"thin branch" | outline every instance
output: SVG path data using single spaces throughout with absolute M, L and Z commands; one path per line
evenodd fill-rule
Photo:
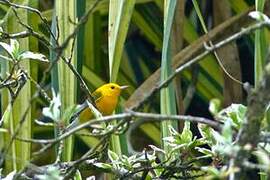
M 77 25 L 74 30 L 66 39 L 62 44 L 61 46 L 57 47 L 57 49 L 59 49 L 61 51 L 66 48 L 70 41 L 72 39 L 76 36 L 80 28 L 88 21 L 89 15 L 93 12 L 96 7 L 102 0 L 96 0 L 88 10 L 81 18 L 77 24 Z
M 87 152 L 79 159 L 73 162 L 72 165 L 71 167 L 70 165 L 69 173 L 66 174 L 64 179 L 68 179 L 71 178 L 72 175 L 76 170 L 82 163 L 91 158 L 92 155 L 90 154 L 94 154 L 97 150 L 99 147 L 103 147 L 100 145 L 104 145 L 106 148 L 108 143 L 108 136 L 103 136 L 105 137 L 102 137 L 98 143 L 99 144 L 97 144 Z M 105 140 L 105 144 L 104 142 Z
M 169 77 L 165 80 L 163 82 L 157 83 L 150 89 L 147 87 L 149 91 L 145 93 L 143 93 L 143 99 L 140 99 L 140 101 L 136 101 L 135 104 L 131 104 L 134 100 L 134 96 L 131 101 L 130 99 L 127 105 L 125 106 L 132 110 L 136 109 L 141 106 L 144 102 L 150 99 L 154 93 L 158 92 L 161 89 L 168 86 L 169 83 L 179 74 L 184 70 L 196 63 L 197 63 L 205 57 L 216 50 L 242 37 L 243 36 L 263 27 L 270 27 L 270 22 L 265 21 L 261 22 L 258 22 L 246 28 L 242 28 L 242 30 L 217 43 L 210 47 L 208 47 L 204 46 L 205 50 L 194 58 L 190 60 L 185 60 L 186 62 L 179 67 L 175 69 Z M 137 93 L 138 93 L 139 96 L 139 90 Z
M 45 17 L 43 17 L 41 12 L 39 10 L 28 6 L 16 4 L 11 2 L 8 0 L 1 0 L 0 3 L 17 9 L 24 9 L 26 10 L 34 13 L 37 14 L 44 24 L 46 28 L 46 29 L 54 39 L 55 40 L 56 40 L 56 36 L 55 38 L 53 31 L 52 33 L 51 28 L 48 21 Z
M 176 76 L 181 72 L 192 65 L 193 64 L 198 62 L 209 54 L 231 42 L 236 40 L 242 37 L 243 36 L 263 27 L 270 27 L 270 22 L 265 21 L 263 22 L 259 22 L 249 27 L 245 28 L 243 28 L 240 32 L 236 33 L 220 42 L 214 45 L 214 44 L 210 47 L 205 47 L 205 51 L 189 61 L 185 64 L 176 69 L 165 81 L 161 82 L 157 88 L 156 87 L 155 91 L 159 91 L 160 89 L 168 86 L 168 85 L 173 79 Z
M 50 148 L 60 141 L 67 138 L 68 137 L 84 128 L 88 127 L 95 124 L 99 124 L 111 122 L 111 121 L 124 119 L 127 121 L 126 122 L 131 120 L 133 118 L 140 118 L 140 122 L 142 123 L 153 122 L 158 122 L 170 120 L 179 121 L 187 121 L 206 124 L 214 128 L 218 129 L 222 128 L 220 123 L 206 118 L 190 116 L 180 115 L 165 115 L 159 114 L 147 113 L 128 111 L 129 112 L 104 117 L 90 120 L 89 121 L 79 125 L 62 134 L 62 135 L 56 138 L 52 139 L 23 139 L 24 141 L 29 142 L 42 144 L 46 144 L 44 147 L 37 152 L 33 153 L 33 157 L 37 156 L 45 152 Z M 119 128 L 114 128 L 114 130 L 117 130 Z M 113 134 L 114 131 L 109 131 Z

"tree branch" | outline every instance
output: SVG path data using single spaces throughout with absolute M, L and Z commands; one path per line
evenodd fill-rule
M 270 87 L 270 62 L 265 66 L 264 75 L 261 81 L 256 89 L 252 91 L 248 98 L 247 112 L 246 113 L 242 127 L 239 132 L 237 138 L 237 145 L 241 146 L 241 150 L 236 154 L 235 159 L 232 159 L 231 164 L 241 168 L 243 165 L 242 163 L 247 160 L 250 156 L 250 152 L 255 148 L 260 140 L 260 129 L 261 125 L 266 109 L 269 104 L 270 100 L 270 95 L 269 91 Z M 248 179 L 247 171 L 243 167 L 243 169 L 236 173 L 236 179 L 242 178 L 244 179 Z

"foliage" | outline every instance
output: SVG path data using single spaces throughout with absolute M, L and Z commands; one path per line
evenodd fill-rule
M 270 21 L 268 15 L 263 13 L 270 3 L 263 0 L 255 0 L 255 11 L 246 11 L 253 6 L 248 0 L 231 1 L 221 0 L 217 3 L 212 1 L 138 0 L 77 0 L 69 1 L 1 0 L 0 5 L 0 80 L 1 102 L 0 137 L 0 179 L 19 179 L 24 178 L 47 179 L 94 179 L 100 176 L 110 179 L 241 179 L 254 178 L 269 179 L 270 167 L 269 97 L 270 67 L 268 59 Z M 96 106 L 92 92 L 98 87 L 107 82 L 113 82 L 123 85 L 129 85 L 129 89 L 122 92 L 115 114 L 104 117 Z M 78 119 L 85 108 L 90 108 L 94 116 L 86 122 L 79 123 Z M 254 88 L 243 81 L 254 82 Z M 248 92 L 242 98 L 242 87 Z M 254 62 L 249 62 L 254 56 Z M 251 126 L 253 130 L 245 128 Z

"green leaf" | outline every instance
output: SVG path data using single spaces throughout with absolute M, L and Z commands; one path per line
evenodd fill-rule
M 102 116 L 102 114 L 91 104 L 88 100 L 86 101 L 88 106 L 93 113 L 96 118 L 101 118 Z
M 124 44 L 128 30 L 129 25 L 133 11 L 136 0 L 110 0 L 109 3 L 109 22 L 108 26 L 109 32 L 108 39 L 109 61 L 109 66 L 110 82 L 116 82 L 121 61 L 123 52 Z M 112 135 L 111 138 L 111 146 L 112 150 L 116 152 L 119 155 L 123 153 L 122 147 L 124 147 L 125 146 L 121 145 L 121 137 L 119 136 Z M 123 138 L 122 140 L 124 140 L 122 143 L 125 142 L 126 144 L 125 140 Z M 115 124 L 115 122 L 112 123 Z
M 18 60 L 30 59 L 37 60 L 43 62 L 49 62 L 49 61 L 46 57 L 45 55 L 39 53 L 35 53 L 30 51 L 26 51 L 18 55 Z
M 8 61 L 12 61 L 12 59 L 8 57 L 1 55 L 0 54 L 0 59 L 2 59 Z
M 110 0 L 109 11 L 109 55 L 110 75 L 110 79 L 111 83 L 116 81 L 119 68 L 122 56 L 123 49 L 130 21 L 135 3 L 137 1 L 133 0 Z
M 2 179 L 4 180 L 13 180 L 15 175 L 16 175 L 16 171 L 12 171 L 12 172 L 8 174 L 5 178 Z
M 61 120 L 65 121 L 63 122 L 68 122 L 74 114 L 79 108 L 78 106 L 74 105 L 72 106 L 71 106 L 65 109 L 64 112 L 63 114 L 62 112 Z
M 12 39 L 11 38 L 10 43 L 11 52 L 15 58 L 16 60 L 19 54 L 19 43 L 16 39 Z
M 209 104 L 209 110 L 212 115 L 216 116 L 220 110 L 221 105 L 221 101 L 218 99 L 212 99 Z
M 12 59 L 16 59 L 15 58 L 13 54 L 11 46 L 9 44 L 2 42 L 0 42 L 0 46 L 2 46 L 2 47 L 8 54 Z
M 157 152 L 161 152 L 159 153 L 165 154 L 165 151 L 164 150 L 153 145 L 148 145 L 154 152 L 155 155 L 156 153 Z
M 265 3 L 265 0 L 255 0 L 255 7 L 256 11 L 263 11 Z
M 252 153 L 258 158 L 259 163 L 264 165 L 268 167 L 269 167 L 269 171 L 270 169 L 270 162 L 269 155 L 263 150 L 260 149 Z
M 224 125 L 222 129 L 222 135 L 228 143 L 232 143 L 232 139 L 233 133 L 232 135 L 233 131 L 232 133 L 231 121 L 229 120 L 227 120 Z
M 265 62 L 266 56 L 266 52 L 267 43 L 265 34 L 265 30 L 266 29 L 262 28 L 255 31 L 255 51 L 254 60 L 255 66 L 254 64 L 255 80 L 255 88 L 257 87 L 263 75 L 263 71 L 266 61 Z M 255 3 L 255 7 L 256 11 L 261 12 L 258 16 L 260 16 L 259 19 L 263 19 L 263 17 L 262 13 L 264 9 L 265 0 L 256 0 Z
M 173 0 L 174 1 L 165 1 L 164 8 L 164 21 L 163 42 L 162 50 L 161 69 L 161 75 L 160 80 L 161 82 L 167 79 L 172 72 L 172 67 L 171 69 L 172 62 L 170 46 L 170 41 L 171 33 L 174 17 L 175 10 L 177 1 Z M 176 114 L 176 108 L 175 93 L 173 88 L 173 84 L 169 84 L 169 86 L 160 90 L 160 110 L 161 114 L 166 114 L 170 115 L 172 114 Z M 162 138 L 166 137 L 171 136 L 169 129 L 170 126 L 177 127 L 177 122 L 167 121 L 163 121 L 165 122 L 161 122 L 161 126 Z M 163 148 L 167 154 L 171 151 L 171 150 L 169 145 L 165 140 L 163 144 Z
M 0 133 L 8 133 L 9 131 L 8 130 L 4 128 L 0 128 Z M 0 125 L 1 125 L 1 124 L 0 123 Z
M 235 128 L 240 129 L 240 128 L 245 117 L 245 114 L 247 110 L 246 106 L 245 106 L 241 104 L 233 104 L 228 107 L 222 110 L 217 114 L 217 118 L 222 120 L 225 121 L 229 120 L 234 124 L 232 124 Z
M 55 14 L 57 18 L 57 23 L 55 27 L 59 32 L 57 32 L 58 36 L 58 43 L 60 44 L 64 43 L 69 36 L 73 33 L 76 27 L 77 19 L 77 10 L 76 6 L 79 6 L 78 1 L 74 0 L 69 0 L 67 1 L 55 1 Z M 59 89 L 59 93 L 61 96 L 61 107 L 62 111 L 61 112 L 77 103 L 77 81 L 76 77 L 72 72 L 66 63 L 60 58 L 57 64 L 58 78 L 57 80 Z M 77 44 L 77 36 L 72 38 L 63 52 L 63 56 L 70 59 L 68 60 L 71 65 L 77 70 L 77 65 L 78 61 L 77 56 L 78 49 Z M 64 140 L 64 145 L 62 159 L 65 161 L 70 161 L 73 156 L 73 137 L 71 136 Z M 57 128 L 55 131 L 58 132 Z M 57 136 L 57 132 L 55 135 Z M 54 43 L 54 41 L 51 42 Z M 73 42 L 74 39 L 74 44 Z M 64 122 L 67 123 L 69 122 Z
M 43 108 L 42 112 L 44 116 L 46 116 L 50 118 L 54 121 L 56 122 L 60 120 L 61 120 L 61 113 L 60 109 L 61 105 L 60 95 L 55 93 L 53 90 L 53 97 L 51 103 L 50 101 L 50 106 L 48 107 Z
M 9 120 L 12 110 L 12 105 L 10 104 L 9 103 L 1 118 L 0 123 L 0 125 L 1 127 L 3 123 L 5 123 L 9 122 Z
M 0 27 L 0 36 L 2 36 L 3 32 L 4 32 L 2 27 Z M 1 24 L 1 23 L 0 22 L 0 24 Z
M 82 180 L 82 178 L 81 174 L 79 170 L 76 170 L 76 172 L 73 180 Z
M 184 128 L 182 134 L 181 133 L 181 138 L 183 142 L 187 143 L 192 141 L 192 133 L 190 129 L 190 122 L 186 121 L 185 120 Z
M 204 154 L 207 155 L 213 156 L 215 154 L 210 150 L 205 148 L 199 147 L 195 147 L 195 149 Z
M 40 180 L 46 180 L 50 179 L 55 180 L 62 180 L 63 178 L 60 174 L 60 170 L 56 167 L 51 165 L 46 169 L 46 173 L 41 175 L 36 175 L 36 177 Z
M 208 126 L 204 124 L 198 124 L 198 128 L 200 132 L 200 133 L 204 139 L 205 138 L 207 140 L 209 145 L 217 144 L 216 143 L 216 141 L 214 137 L 214 134 L 218 134 L 219 133 L 215 131 L 215 130 Z
M 100 162 L 92 164 L 98 167 L 103 169 L 110 170 L 112 169 L 112 166 L 110 164 L 106 163 L 100 163 Z
M 257 11 L 253 11 L 249 13 L 249 16 L 258 21 L 265 21 L 270 22 L 270 21 L 269 17 L 261 12 Z
M 114 152 L 110 150 L 108 150 L 108 156 L 111 161 L 112 162 L 113 162 L 119 159 L 119 156 Z

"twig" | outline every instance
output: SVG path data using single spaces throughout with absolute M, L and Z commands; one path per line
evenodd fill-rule
M 52 31 L 51 30 L 48 20 L 44 17 L 43 17 L 41 12 L 37 9 L 27 6 L 17 4 L 13 3 L 8 0 L 1 0 L 0 3 L 3 4 L 8 5 L 17 9 L 18 9 L 18 8 L 27 10 L 36 14 L 37 14 L 44 24 L 47 30 L 54 39 L 56 40 L 56 39 Z
M 108 138 L 109 137 L 105 136 L 103 137 L 102 137 L 100 141 L 99 141 L 97 145 L 84 154 L 81 158 L 77 160 L 72 163 L 72 166 L 70 166 L 69 173 L 66 174 L 64 178 L 65 179 L 69 179 L 70 177 L 74 172 L 82 163 L 91 158 L 91 154 L 95 153 L 100 146 L 102 145 L 106 146 L 106 142 L 105 144 L 104 141 L 108 142 Z
M 47 40 L 45 36 L 40 34 L 32 29 L 30 31 L 28 28 L 28 30 L 16 33 L 11 34 L 5 33 L 7 32 L 2 32 L 1 36 L 0 36 L 2 41 L 2 39 L 14 39 L 25 38 L 31 36 L 35 37 L 36 38 L 42 43 L 46 46 L 51 47 L 52 49 L 52 47 L 51 43 Z
M 79 31 L 80 28 L 87 22 L 89 15 L 93 12 L 95 8 L 101 1 L 102 0 L 96 0 L 93 4 L 84 15 L 85 16 L 82 16 L 77 25 L 74 29 L 72 33 L 66 38 L 64 42 L 60 45 L 57 43 L 56 46 L 54 49 L 55 53 L 56 51 L 56 55 L 55 57 L 51 62 L 50 66 L 44 71 L 44 77 L 41 81 L 41 82 L 45 82 L 45 74 L 51 71 L 51 70 L 61 57 L 68 66 L 74 74 L 78 79 L 79 80 L 81 89 L 85 92 L 87 96 L 91 103 L 92 104 L 95 106 L 95 102 L 93 97 L 92 96 L 90 91 L 83 79 L 77 71 L 75 67 L 69 62 L 69 60 L 62 56 L 62 54 L 64 50 L 72 39 L 75 39 L 76 36 Z M 54 35 L 54 41 L 58 42 L 59 34 L 57 34 L 57 39 Z M 57 23 L 57 29 L 59 29 L 59 28 Z M 59 33 L 59 30 L 58 31 L 57 33 Z
M 220 48 L 227 44 L 240 38 L 244 35 L 249 34 L 249 33 L 254 31 L 263 27 L 270 27 L 270 22 L 265 21 L 263 22 L 259 22 L 249 27 L 245 28 L 243 28 L 240 32 L 236 33 L 220 42 L 206 49 L 205 51 L 189 61 L 185 64 L 176 69 L 165 81 L 161 82 L 157 88 L 154 90 L 156 91 L 160 90 L 162 88 L 167 87 L 174 77 L 184 70 L 189 67 L 193 64 L 199 61 L 206 56 L 212 52 L 216 51 L 215 50 Z
M 60 50 L 58 51 L 61 51 L 66 48 L 72 38 L 73 39 L 75 37 L 82 25 L 83 25 L 88 21 L 89 15 L 93 12 L 95 8 L 102 0 L 96 0 L 91 7 L 92 8 L 89 8 L 87 12 L 83 15 L 77 24 L 77 25 L 74 30 L 59 47 L 55 48 L 58 49 Z
M 2 157 L 0 159 L 0 165 L 2 164 L 5 158 L 5 156 L 8 152 L 13 142 L 16 138 L 17 135 L 21 129 L 26 119 L 26 117 L 28 114 L 28 112 L 31 107 L 31 103 L 29 103 L 26 109 L 26 110 L 23 115 L 16 127 L 14 132 L 11 137 L 11 138 L 8 142 L 4 149 L 2 150 L 3 154 L 2 152 Z
M 176 68 L 172 73 L 165 81 L 161 82 L 160 83 L 156 81 L 156 77 L 155 76 L 159 74 L 159 71 L 155 71 L 157 72 L 149 78 L 155 82 L 157 82 L 152 86 L 154 87 L 150 88 L 144 84 L 143 83 L 143 88 L 145 88 L 145 89 L 140 89 L 135 93 L 137 94 L 132 95 L 128 101 L 125 106 L 126 107 L 132 110 L 134 110 L 138 108 L 146 101 L 155 93 L 159 91 L 161 89 L 168 86 L 169 83 L 180 73 L 195 63 L 199 62 L 200 60 L 216 50 L 226 45 L 227 44 L 240 38 L 243 36 L 263 27 L 270 27 L 270 22 L 262 21 L 264 22 L 258 22 L 246 28 L 244 28 L 240 31 L 232 35 L 216 44 L 211 47 L 210 47 L 198 55 L 194 58 L 189 60 L 185 59 L 183 64 L 181 63 L 180 67 Z M 139 95 L 143 96 L 138 100 L 134 100 L 139 97 L 134 95 Z M 216 33 L 217 32 L 212 32 L 212 34 Z M 191 55 L 187 56 L 191 58 Z M 145 90 L 146 89 L 148 89 L 146 93 Z M 205 39 L 209 39 L 211 38 L 207 38 Z M 187 52 L 185 51 L 183 50 L 183 52 Z M 143 92 L 142 94 L 142 90 L 144 90 Z
M 196 85 L 198 80 L 199 70 L 199 65 L 194 65 L 194 67 L 192 67 L 192 76 L 191 83 L 189 85 L 185 96 L 183 102 L 185 110 L 188 108 L 192 100 L 196 89 Z
M 210 120 L 206 118 L 190 116 L 180 115 L 166 115 L 149 113 L 145 113 L 129 111 L 128 112 L 104 117 L 90 120 L 89 121 L 79 125 L 76 127 L 71 129 L 60 136 L 56 138 L 52 139 L 24 139 L 24 141 L 35 143 L 43 144 L 47 144 L 44 147 L 37 152 L 33 153 L 33 157 L 37 156 L 43 153 L 53 146 L 58 142 L 68 137 L 84 128 L 88 127 L 94 124 L 100 124 L 113 121 L 113 120 L 117 120 L 126 119 L 130 120 L 133 118 L 140 118 L 140 123 L 155 122 L 165 121 L 169 120 L 180 121 L 187 121 L 206 124 L 214 128 L 219 129 L 220 129 L 221 124 L 218 122 Z M 114 128 L 115 131 L 118 128 Z M 113 132 L 112 130 L 111 133 Z

